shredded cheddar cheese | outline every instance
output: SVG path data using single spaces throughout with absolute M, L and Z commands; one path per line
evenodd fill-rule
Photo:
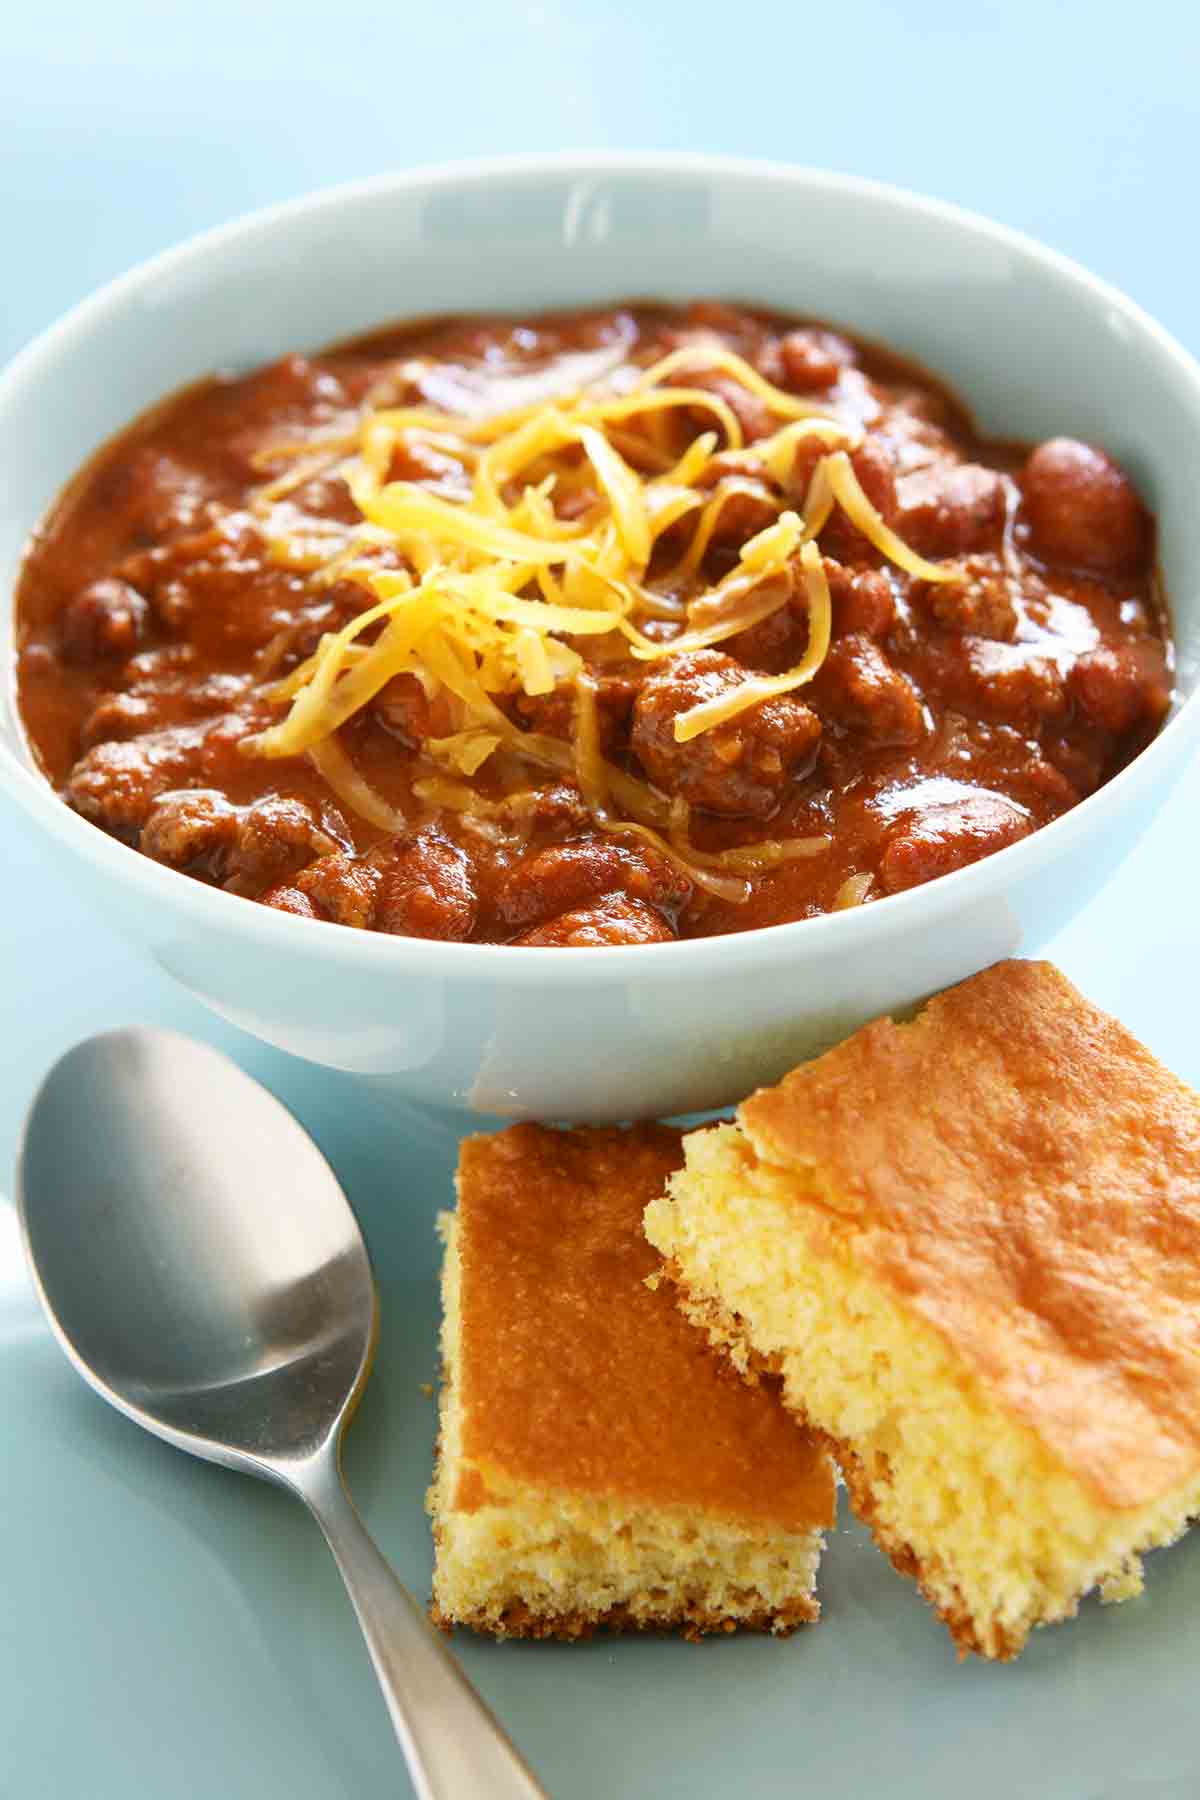
M 831 597 L 820 555 L 814 543 L 808 541 L 800 552 L 800 561 L 809 609 L 809 643 L 802 661 L 790 670 L 777 676 L 750 676 L 736 687 L 679 715 L 674 722 L 674 736 L 679 743 L 688 742 L 703 732 L 725 723 L 762 701 L 784 694 L 812 680 L 827 654 L 831 632 Z
M 286 713 L 242 746 L 248 755 L 309 756 L 344 803 L 380 829 L 401 830 L 406 820 L 364 778 L 336 734 L 398 677 L 413 677 L 453 725 L 419 747 L 427 767 L 411 784 L 416 800 L 482 820 L 513 811 L 517 795 L 492 796 L 467 784 L 482 770 L 534 766 L 574 781 L 598 828 L 643 836 L 714 894 L 742 899 L 754 872 L 826 848 L 826 838 L 783 840 L 707 855 L 690 844 L 687 807 L 602 756 L 593 669 L 616 659 L 652 662 L 714 646 L 790 605 L 807 617 L 807 647 L 796 666 L 776 676 L 751 675 L 675 718 L 674 737 L 681 745 L 813 680 L 827 654 L 832 624 L 829 586 L 816 540 L 835 506 L 893 563 L 928 582 L 954 579 L 955 568 L 922 559 L 888 526 L 861 487 L 852 460 L 862 433 L 821 407 L 779 389 L 717 342 L 687 345 L 641 371 L 607 366 L 599 379 L 571 391 L 538 391 L 528 402 L 491 415 L 386 405 L 365 412 L 356 436 L 277 444 L 258 456 L 268 479 L 255 499 L 273 557 L 321 586 L 350 582 L 363 588 L 363 609 L 271 690 Z M 743 544 L 729 573 L 713 585 L 703 572 L 726 507 L 749 503 L 770 521 Z M 520 728 L 503 704 L 507 696 L 547 696 L 560 687 L 572 690 L 571 741 Z M 344 480 L 362 519 L 351 527 L 305 518 L 294 503 L 305 483 L 316 475 Z M 738 389 L 769 415 L 775 428 L 747 444 L 736 401 Z M 425 482 L 391 475 L 433 451 L 438 472 Z M 794 470 L 812 469 L 798 509 Z

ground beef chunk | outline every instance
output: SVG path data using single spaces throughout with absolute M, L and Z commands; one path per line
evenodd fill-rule
M 739 478 L 739 485 L 726 491 L 714 519 L 708 543 L 710 549 L 729 548 L 728 562 L 732 562 L 745 543 L 775 522 L 779 515 L 779 506 L 764 485 Z
M 393 449 L 387 479 L 417 482 L 445 498 L 460 501 L 470 500 L 472 490 L 471 478 L 457 459 L 431 445 L 415 439 L 405 439 Z
M 972 463 L 938 462 L 907 475 L 897 482 L 897 531 L 918 553 L 930 557 L 952 556 L 983 548 L 997 539 L 1003 527 L 1006 506 L 1005 479 L 994 470 Z
M 347 525 L 357 525 L 361 520 L 362 514 L 351 494 L 344 476 L 334 473 L 313 477 L 292 491 L 287 498 L 300 512 Z
M 517 945 L 549 947 L 594 947 L 607 945 L 652 943 L 672 940 L 675 935 L 669 923 L 654 907 L 620 894 L 612 894 L 592 906 L 564 914 L 533 929 L 514 941 Z
M 177 708 L 182 704 L 189 718 L 200 718 L 234 708 L 255 687 L 252 678 L 244 675 L 215 673 L 199 681 L 181 682 L 171 701 Z
M 128 739 L 144 733 L 193 722 L 201 722 L 236 705 L 253 685 L 247 677 L 215 674 L 201 681 L 189 680 L 186 675 L 143 676 L 138 670 L 145 657 L 136 657 L 126 667 L 121 677 L 130 683 L 124 690 L 103 695 L 82 725 L 80 739 L 83 750 L 114 739 Z
M 965 668 L 972 703 L 982 716 L 1026 730 L 1035 730 L 1039 725 L 1062 717 L 1068 705 L 1062 674 L 1053 658 L 1033 653 L 1026 646 L 1005 644 L 986 639 L 967 639 L 965 644 L 966 654 Z
M 850 461 L 864 493 L 887 523 L 894 523 L 897 510 L 895 479 L 895 455 L 886 440 L 877 436 L 868 436 L 859 447 L 850 453 Z
M 890 580 L 882 570 L 867 568 L 848 569 L 834 559 L 825 556 L 823 564 L 830 591 L 832 615 L 831 632 L 834 638 L 856 633 L 878 638 L 885 637 L 895 621 L 895 599 Z M 724 649 L 749 668 L 770 673 L 782 672 L 799 661 L 807 645 L 809 608 L 805 584 L 799 579 L 792 581 L 788 604 L 726 641 Z
M 145 589 L 159 623 L 170 632 L 184 632 L 198 616 L 206 638 L 219 637 L 224 654 L 261 650 L 273 643 L 281 630 L 291 630 L 308 594 L 304 579 L 275 563 L 265 549 L 259 523 L 248 513 L 229 514 L 220 526 L 180 538 L 121 565 Z
M 850 454 L 850 462 L 864 493 L 886 524 L 895 526 L 897 510 L 895 460 L 890 446 L 872 435 Z M 822 552 L 844 564 L 878 565 L 880 556 L 873 543 L 854 526 L 839 505 L 835 506 L 819 536 Z M 818 461 L 831 453 L 829 445 L 815 437 L 799 440 L 786 486 L 790 502 L 802 507 Z
M 960 577 L 950 582 L 913 581 L 910 590 L 912 599 L 948 630 L 1008 642 L 1016 635 L 1018 617 L 1010 577 L 1000 555 L 985 553 L 966 557 L 960 566 Z
M 177 678 L 182 677 L 189 687 L 195 678 L 193 672 L 199 659 L 195 644 L 175 643 L 162 645 L 142 652 L 130 659 L 122 673 L 122 679 L 126 687 L 132 691 L 141 691 L 145 688 L 151 688 L 160 693 L 175 688 Z
M 217 786 L 228 780 L 231 764 L 244 767 L 241 747 L 246 738 L 273 721 L 270 708 L 261 695 L 249 696 L 243 711 L 226 713 L 204 722 L 201 727 L 200 749 L 194 772 L 198 785 Z M 286 765 L 278 762 L 275 766 L 281 775 Z
M 850 461 L 864 493 L 886 524 L 895 525 L 897 509 L 894 458 L 888 445 L 877 437 L 868 437 L 858 449 L 851 453 Z M 822 535 L 822 548 L 839 560 L 850 563 L 879 561 L 879 553 L 871 541 L 861 534 L 839 507 L 835 508 Z
M 762 327 L 753 314 L 723 300 L 704 298 L 689 302 L 686 309 L 688 324 L 696 331 L 719 334 L 733 342 L 736 347 L 744 351 L 761 335 Z
M 193 774 L 205 733 L 199 727 L 175 727 L 145 734 L 128 741 L 104 742 L 88 751 L 75 765 L 62 791 L 68 804 L 88 820 L 127 842 L 136 838 L 158 796 L 185 783 Z
M 620 754 L 628 744 L 629 724 L 637 691 L 637 679 L 614 673 L 593 675 L 598 733 L 601 750 L 608 758 Z M 548 694 L 534 695 L 520 693 L 513 698 L 511 710 L 522 727 L 534 732 L 567 740 L 574 735 L 575 695 L 572 685 L 561 684 Z
M 173 456 L 146 445 L 106 468 L 101 476 L 98 496 L 111 512 L 124 515 L 134 539 L 144 544 L 174 536 L 211 521 L 214 511 L 212 503 L 213 483 L 207 476 Z
M 311 903 L 314 916 L 357 928 L 369 928 L 372 922 L 380 880 L 380 870 L 370 862 L 347 852 L 338 851 L 315 860 L 290 881 L 271 890 L 262 898 L 266 904 L 279 906 L 281 890 L 288 896 L 296 892 Z M 295 911 L 300 910 L 289 900 L 282 910 Z
M 854 349 L 847 340 L 832 332 L 818 328 L 805 327 L 789 331 L 778 342 L 779 381 L 788 389 L 801 392 L 826 389 L 835 384 L 844 369 L 854 366 L 857 360 Z
M 1169 704 L 1170 684 L 1161 643 L 1148 638 L 1119 645 L 1103 642 L 1076 660 L 1067 679 L 1070 696 L 1090 721 L 1109 733 L 1124 733 L 1141 720 L 1158 722 Z
M 431 699 L 416 676 L 405 673 L 392 678 L 374 699 L 372 709 L 380 724 L 407 747 L 417 748 L 430 737 L 436 738 L 451 735 L 455 724 L 451 698 L 441 689 Z
M 348 581 L 333 584 L 320 600 L 291 611 L 287 620 L 255 649 L 253 660 L 254 673 L 259 680 L 268 680 L 290 671 L 314 653 L 324 635 L 337 631 L 363 609 L 365 602 L 363 589 Z M 380 552 L 376 565 L 386 569 L 390 564 L 387 556 Z M 272 616 L 272 623 L 278 623 L 277 616 Z
M 209 789 L 185 789 L 161 795 L 150 810 L 141 833 L 139 847 L 144 854 L 169 867 L 213 881 L 223 880 L 226 858 L 238 825 L 238 810 L 220 791 Z
M 738 483 L 728 489 L 714 519 L 709 544 L 714 547 L 726 544 L 738 547 L 774 522 L 780 511 L 779 499 L 762 479 L 761 472 L 742 452 L 722 452 L 712 458 L 698 478 L 696 485 L 699 491 L 714 490 L 723 482 Z M 698 513 L 686 516 L 681 528 L 686 543 L 696 528 Z
M 307 895 L 288 885 L 282 885 L 270 890 L 260 898 L 262 904 L 298 917 L 309 919 L 315 919 L 321 916 L 313 902 Z
M 936 803 L 921 810 L 914 819 L 899 824 L 889 837 L 880 863 L 879 878 L 887 894 L 905 890 L 974 862 L 1028 835 L 1034 828 L 1034 820 L 1017 802 L 982 788 L 974 795 Z
M 561 782 L 543 787 L 531 789 L 511 795 L 500 805 L 499 820 L 517 832 L 528 833 L 535 831 L 550 834 L 576 833 L 585 829 L 592 818 L 577 788 L 566 782 Z
M 227 883 L 241 893 L 253 893 L 288 881 L 319 857 L 352 848 L 352 840 L 343 818 L 331 805 L 321 809 L 320 817 L 307 802 L 285 796 L 267 795 L 241 810 L 229 849 L 225 871 Z
M 1044 746 L 1046 758 L 1069 782 L 1080 798 L 1097 790 L 1104 780 L 1110 759 L 1103 747 L 1092 742 L 1085 744 L 1069 736 L 1050 737 Z
M 1083 795 L 1061 770 L 1040 756 L 1034 756 L 1020 773 L 1019 782 L 1033 797 L 1035 803 L 1046 803 L 1058 813 L 1068 810 L 1079 802 Z
M 576 911 L 599 898 L 619 893 L 672 915 L 687 901 L 692 885 L 670 860 L 647 845 L 630 846 L 616 841 L 585 840 L 547 847 L 521 860 L 506 874 L 497 891 L 495 905 L 499 918 L 511 929 Z
M 891 583 L 884 571 L 868 568 L 847 569 L 833 558 L 825 557 L 823 562 L 832 604 L 832 634 L 835 638 L 851 635 L 863 635 L 876 639 L 885 638 L 895 621 L 895 598 Z
M 105 577 L 88 584 L 67 605 L 61 617 L 61 653 L 66 662 L 83 665 L 133 655 L 145 637 L 150 615 L 148 603 L 142 595 L 126 581 Z
M 775 429 L 775 420 L 765 402 L 733 378 L 718 371 L 704 369 L 698 355 L 696 368 L 677 371 L 675 378 L 680 384 L 714 394 L 728 405 L 741 425 L 744 441 L 750 443 L 767 436 Z M 713 412 L 697 407 L 692 409 L 697 429 L 712 430 L 715 422 Z
M 335 420 L 351 399 L 346 387 L 330 369 L 294 352 L 259 370 L 246 379 L 244 388 L 248 401 L 247 412 L 270 416 L 269 426 L 255 425 L 232 435 L 226 447 L 230 473 L 262 477 L 261 451 L 291 434 L 288 430 L 289 420 L 307 427 Z
M 823 715 L 882 744 L 907 745 L 918 743 L 927 731 L 921 699 L 911 681 L 891 664 L 873 640 L 861 632 L 839 638 L 832 646 L 813 684 L 813 696 Z
M 755 672 L 781 673 L 799 661 L 807 641 L 807 608 L 805 603 L 798 603 L 794 591 L 791 599 L 756 623 L 724 641 L 722 649 L 741 664 Z
M 81 731 L 81 747 L 86 750 L 106 742 L 133 738 L 152 729 L 156 722 L 156 703 L 148 697 L 132 693 L 105 694 L 84 722 Z
M 470 857 L 441 832 L 432 826 L 395 841 L 381 860 L 382 870 L 374 917 L 375 928 L 391 934 L 461 942 L 470 937 L 475 927 L 478 905 Z
M 1055 438 L 1040 445 L 1030 455 L 1021 474 L 1025 511 L 1035 551 L 1049 560 L 1103 573 L 1133 573 L 1145 567 L 1149 557 L 1152 533 L 1149 518 L 1129 478 L 1105 452 L 1069 438 Z
M 633 749 L 653 781 L 667 792 L 681 796 L 691 804 L 717 813 L 765 818 L 775 810 L 789 784 L 811 768 L 820 734 L 820 720 L 801 702 L 788 694 L 764 701 L 682 745 L 675 740 L 674 724 L 678 714 L 729 691 L 748 678 L 733 658 L 711 649 L 678 656 L 651 674 L 642 687 L 634 708 Z
M 144 821 L 139 848 L 160 863 L 226 885 L 231 891 L 253 895 L 291 880 L 316 859 L 353 846 L 344 821 L 332 806 L 323 809 L 320 819 L 307 802 L 281 796 L 267 796 L 245 807 L 236 807 L 219 790 L 195 788 L 169 792 L 158 797 Z

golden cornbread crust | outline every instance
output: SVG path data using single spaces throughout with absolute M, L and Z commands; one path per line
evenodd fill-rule
M 752 1347 L 741 1320 L 709 1297 L 697 1294 L 687 1284 L 675 1259 L 667 1258 L 663 1270 L 676 1291 L 678 1304 L 685 1315 L 727 1357 L 750 1387 L 768 1383 L 799 1424 L 823 1444 L 840 1471 L 855 1515 L 870 1529 L 875 1542 L 902 1576 L 914 1580 L 923 1597 L 943 1621 L 963 1658 L 972 1652 L 997 1661 L 1013 1660 L 1022 1650 L 1025 1635 L 1011 1635 L 992 1621 L 990 1642 L 985 1644 L 966 1605 L 948 1603 L 946 1570 L 939 1571 L 943 1588 L 936 1592 L 915 1549 L 881 1519 L 877 1493 L 853 1444 L 815 1426 L 802 1411 L 784 1397 L 778 1375 L 778 1358 L 764 1356 Z
M 1103 1506 L 1141 1506 L 1200 1471 L 1200 1098 L 1157 1062 L 1119 1023 L 1093 1006 L 1048 962 L 1002 962 L 931 1000 L 911 1024 L 878 1019 L 833 1050 L 743 1103 L 738 1120 L 761 1162 L 800 1173 L 796 1212 L 818 1257 L 850 1242 L 856 1262 L 936 1330 L 1009 1413 L 1029 1426 Z
M 795 1531 L 824 1527 L 833 1519 L 833 1479 L 826 1457 L 803 1439 L 767 1395 L 747 1405 L 742 1389 L 678 1313 L 670 1293 L 646 1286 L 662 1266 L 640 1229 L 643 1210 L 683 1161 L 681 1131 L 658 1125 L 568 1131 L 523 1124 L 465 1141 L 460 1150 L 458 1227 L 463 1289 L 460 1380 L 464 1412 L 463 1459 L 456 1504 L 471 1508 L 483 1498 L 477 1463 L 515 1480 L 588 1493 L 618 1494 L 642 1503 L 700 1508 Z
M 990 1641 L 984 1642 L 960 1594 L 958 1605 L 948 1601 L 944 1586 L 940 1592 L 930 1582 L 926 1569 L 913 1547 L 891 1530 L 881 1518 L 875 1490 L 852 1444 L 825 1433 L 817 1433 L 839 1465 L 855 1515 L 871 1530 L 874 1540 L 900 1574 L 914 1580 L 924 1599 L 942 1619 L 963 1658 L 972 1653 L 1000 1661 L 1010 1661 L 1021 1652 L 1026 1634 L 1010 1635 L 995 1620 L 990 1623 Z M 940 1571 L 941 1582 L 946 1583 L 946 1571 Z
M 564 1132 L 525 1124 L 462 1144 L 456 1214 L 443 1218 L 443 1377 L 438 1458 L 429 1499 L 436 1551 L 432 1616 L 443 1628 L 462 1625 L 496 1636 L 576 1640 L 597 1632 L 676 1630 L 691 1638 L 743 1629 L 785 1634 L 820 1615 L 813 1588 L 823 1529 L 834 1521 L 834 1480 L 829 1457 L 768 1392 L 748 1389 L 681 1315 L 640 1226 L 644 1209 L 682 1162 L 682 1133 L 658 1125 Z
M 453 1618 L 446 1617 L 435 1604 L 429 1609 L 432 1622 L 447 1633 L 460 1625 L 494 1637 L 573 1642 L 589 1639 L 598 1631 L 616 1634 L 655 1632 L 674 1632 L 695 1643 L 707 1636 L 749 1631 L 786 1637 L 806 1623 L 816 1622 L 821 1614 L 818 1600 L 802 1596 L 787 1605 L 774 1610 L 763 1609 L 733 1616 L 725 1612 L 696 1606 L 659 1614 L 635 1613 L 628 1605 L 617 1606 L 601 1611 L 549 1615 L 538 1613 L 519 1603 L 505 1608 L 498 1621 L 481 1609 Z
M 1086 1592 L 1115 1601 L 1140 1590 L 1142 1555 L 1176 1540 L 1200 1510 L 1200 1099 L 1047 963 L 1006 962 L 936 997 L 910 1024 L 881 1019 L 739 1108 L 738 1124 L 707 1127 L 687 1137 L 685 1167 L 646 1211 L 645 1229 L 677 1287 L 682 1312 L 752 1381 L 766 1369 L 782 1378 L 784 1404 L 836 1457 L 854 1506 L 898 1569 L 914 1578 L 962 1650 L 1004 1661 L 1018 1654 L 1033 1627 L 1072 1617 Z

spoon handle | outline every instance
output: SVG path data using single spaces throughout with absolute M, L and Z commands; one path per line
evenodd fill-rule
M 419 1800 L 547 1800 L 544 1791 L 408 1591 L 404 1588 L 366 1529 L 347 1492 L 332 1457 L 299 1486 L 332 1551 L 356 1611 Z

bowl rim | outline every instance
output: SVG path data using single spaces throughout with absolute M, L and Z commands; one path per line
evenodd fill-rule
M 1100 825 L 1101 812 L 1119 798 L 1131 802 L 1171 760 L 1186 757 L 1185 738 L 1200 739 L 1200 689 L 1178 707 L 1154 739 L 1115 777 L 1067 813 L 1007 848 L 921 886 L 837 913 L 710 936 L 648 944 L 577 947 L 538 947 L 461 943 L 351 930 L 329 921 L 303 920 L 208 886 L 149 860 L 67 808 L 28 754 L 28 766 L 0 741 L 0 782 L 53 836 L 120 883 L 131 880 L 148 899 L 198 922 L 283 950 L 294 944 L 377 968 L 450 980 L 486 978 L 501 985 L 542 985 L 552 968 L 575 986 L 631 977 L 688 978 L 709 961 L 718 942 L 723 964 L 732 967 L 862 946 L 921 922 L 927 925 L 1056 861 Z M 804 164 L 693 151 L 565 150 L 446 160 L 321 187 L 234 217 L 154 254 L 89 294 L 32 339 L 0 371 L 0 414 L 27 385 L 36 384 L 63 349 L 159 279 L 286 225 L 389 194 L 461 186 L 617 175 L 654 179 L 678 176 L 807 190 L 876 202 L 962 232 L 1040 266 L 1117 313 L 1172 366 L 1194 393 L 1200 432 L 1200 365 L 1164 327 L 1127 295 L 1068 256 L 968 208 L 890 183 Z M 14 700 L 9 703 L 19 732 L 22 724 Z

